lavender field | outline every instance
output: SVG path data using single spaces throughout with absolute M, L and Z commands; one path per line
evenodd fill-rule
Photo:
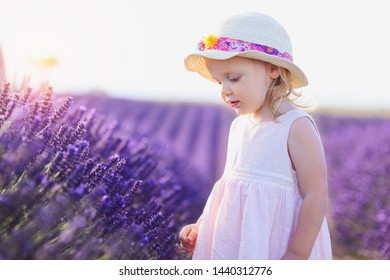
M 96 95 L 54 97 L 51 88 L 35 93 L 27 89 L 20 91 L 4 86 L 0 93 L 0 259 L 186 259 L 177 248 L 177 234 L 183 225 L 194 222 L 200 214 L 213 182 L 221 175 L 224 165 L 226 144 L 229 126 L 236 114 L 225 107 L 214 105 L 178 103 L 162 103 L 117 99 Z M 321 131 L 328 161 L 330 202 L 328 217 L 330 221 L 335 259 L 390 259 L 390 138 L 390 120 L 385 118 L 360 118 L 316 113 L 315 117 Z

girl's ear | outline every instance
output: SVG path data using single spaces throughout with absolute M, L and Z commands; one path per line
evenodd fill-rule
M 270 65 L 270 77 L 273 79 L 277 79 L 280 75 L 280 71 L 279 67 L 272 64 L 268 64 Z

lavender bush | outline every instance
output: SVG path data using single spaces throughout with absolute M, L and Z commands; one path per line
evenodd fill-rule
M 53 97 L 52 89 L 48 87 L 38 94 L 26 87 L 22 91 L 11 89 L 9 84 L 5 84 L 0 90 L 0 259 L 169 259 L 184 258 L 177 250 L 177 233 L 183 225 L 194 220 L 200 209 L 196 188 L 203 182 L 184 160 L 159 144 L 140 134 L 123 134 L 120 122 L 101 116 L 95 110 L 80 106 L 71 108 L 72 98 L 59 99 Z
M 378 259 L 390 259 L 390 120 L 377 118 L 342 118 L 323 115 L 319 121 L 327 157 L 329 172 L 329 183 L 331 203 L 332 235 L 335 258 Z

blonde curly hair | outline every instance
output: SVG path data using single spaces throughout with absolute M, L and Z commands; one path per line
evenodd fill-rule
M 310 111 L 314 109 L 314 104 L 306 105 L 300 104 L 299 100 L 302 96 L 302 92 L 294 89 L 290 81 L 290 75 L 289 71 L 282 67 L 278 67 L 279 69 L 279 74 L 278 78 L 274 79 L 271 84 L 267 93 L 266 99 L 266 103 L 270 108 L 272 112 L 272 117 L 273 121 L 277 121 L 277 120 L 282 114 L 278 109 L 280 103 L 284 100 L 288 101 L 294 105 L 306 111 Z

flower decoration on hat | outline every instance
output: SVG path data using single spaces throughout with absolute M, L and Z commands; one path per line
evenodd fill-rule
M 205 37 L 204 40 L 199 42 L 198 47 L 199 51 L 215 50 L 227 52 L 234 52 L 239 53 L 243 52 L 254 51 L 267 54 L 268 55 L 275 56 L 288 61 L 292 62 L 293 60 L 292 56 L 290 53 L 279 50 L 273 47 L 260 44 L 252 42 L 249 42 L 245 40 L 223 37 L 218 37 L 212 34 Z
M 206 50 L 212 48 L 218 43 L 218 38 L 213 34 L 211 34 L 206 37 L 205 38 L 203 42 L 204 46 L 204 47 Z

